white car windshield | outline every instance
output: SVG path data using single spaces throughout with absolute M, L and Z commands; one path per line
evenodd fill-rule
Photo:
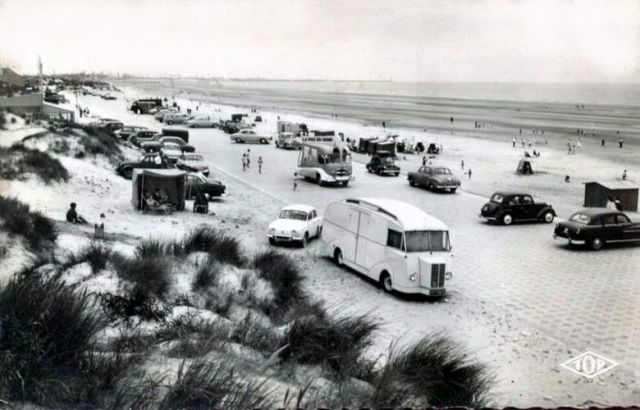
M 588 225 L 591 219 L 589 216 L 582 213 L 576 213 L 571 216 L 569 220 L 573 222 L 575 222 L 583 224 Z
M 406 252 L 427 252 L 431 251 L 435 252 L 450 251 L 449 236 L 447 231 L 407 231 L 405 235 Z
M 287 219 L 305 221 L 307 220 L 307 214 L 305 211 L 295 210 L 282 210 L 279 216 L 279 219 Z

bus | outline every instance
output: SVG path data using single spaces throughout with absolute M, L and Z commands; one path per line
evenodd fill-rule
M 318 135 L 311 131 L 309 136 L 304 136 L 301 143 L 301 147 L 298 158 L 298 164 L 294 175 L 310 181 L 314 181 L 320 185 L 325 184 L 339 184 L 346 186 L 355 179 L 353 175 L 352 164 L 352 160 L 347 146 L 340 141 L 335 139 L 335 135 Z

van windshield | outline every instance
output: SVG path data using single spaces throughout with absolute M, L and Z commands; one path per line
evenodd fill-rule
M 450 250 L 448 231 L 409 231 L 405 233 L 406 252 L 427 252 L 431 251 L 435 252 L 448 251 Z

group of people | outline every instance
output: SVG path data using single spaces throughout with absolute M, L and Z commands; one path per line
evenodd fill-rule
M 247 171 L 250 167 L 251 162 L 250 155 L 251 154 L 250 149 L 246 149 L 248 150 L 243 154 L 242 159 L 242 163 L 243 171 Z M 262 172 L 263 160 L 261 156 L 259 156 L 257 161 L 258 167 L 258 172 L 260 173 Z
M 147 210 L 156 212 L 169 213 L 173 212 L 173 204 L 170 203 L 168 195 L 164 189 L 156 189 L 153 193 L 149 190 L 144 190 L 143 195 L 143 210 L 147 211 Z

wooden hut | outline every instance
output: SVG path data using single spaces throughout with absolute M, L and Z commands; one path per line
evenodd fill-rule
M 607 203 L 608 198 L 619 199 L 622 206 L 622 210 L 636 212 L 638 208 L 638 198 L 639 188 L 629 181 L 618 180 L 604 183 L 598 182 L 589 182 L 585 183 L 585 196 L 584 207 L 605 207 Z

